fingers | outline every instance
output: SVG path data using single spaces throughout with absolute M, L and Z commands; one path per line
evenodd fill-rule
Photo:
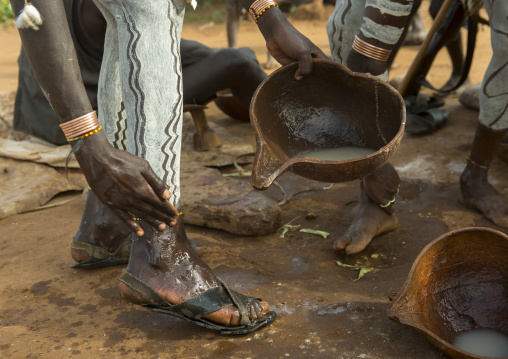
M 144 235 L 144 232 L 140 225 L 137 223 L 129 213 L 123 210 L 113 208 L 109 207 L 118 217 L 121 221 L 125 223 L 130 230 L 140 237 Z
M 312 48 L 315 48 L 312 51 L 303 53 L 298 56 L 298 61 L 299 67 L 295 74 L 295 80 L 301 80 L 305 76 L 311 73 L 312 71 L 313 59 L 316 58 L 321 59 L 332 60 L 328 56 L 323 53 L 318 47 L 312 44 Z
M 142 171 L 143 176 L 154 191 L 158 196 L 166 201 L 170 199 L 171 195 L 169 191 L 164 183 L 155 173 L 149 164 L 147 162 L 147 165 Z
M 137 209 L 141 212 L 139 215 L 143 218 L 149 217 L 160 222 L 160 223 L 164 223 L 168 224 L 172 226 L 176 225 L 176 219 L 179 215 L 178 211 L 170 203 L 166 202 L 172 208 L 173 214 L 168 214 L 164 207 L 161 211 L 161 209 L 154 207 L 147 202 L 141 206 Z M 159 226 L 155 226 L 156 228 Z
M 147 166 L 142 170 L 142 174 L 155 193 L 163 200 L 154 200 L 147 198 L 149 205 L 163 212 L 162 213 L 154 215 L 154 217 L 159 218 L 165 222 L 171 225 L 170 221 L 171 222 L 175 222 L 173 218 L 178 216 L 178 211 L 169 201 L 171 194 L 164 183 L 162 181 L 155 173 L 152 169 L 148 163 Z
M 310 52 L 306 52 L 301 54 L 298 56 L 298 69 L 295 74 L 295 78 L 296 80 L 300 80 L 305 76 L 311 73 L 312 69 L 312 57 Z
M 171 225 L 171 224 L 179 214 L 178 210 L 169 202 L 165 200 L 161 200 L 149 198 L 144 198 L 145 202 L 141 205 L 137 205 L 137 209 L 156 218 L 157 218 L 166 223 Z

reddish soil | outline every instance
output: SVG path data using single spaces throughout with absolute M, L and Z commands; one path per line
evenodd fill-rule
M 69 242 L 77 228 L 84 202 L 81 198 L 55 208 L 12 216 L 0 222 L 0 357 L 5 358 L 135 358 L 296 358 L 311 357 L 332 358 L 433 359 L 442 357 L 442 353 L 416 331 L 390 321 L 385 314 L 390 295 L 400 289 L 415 258 L 427 243 L 450 230 L 470 226 L 487 226 L 508 233 L 508 229 L 497 227 L 478 213 L 463 207 L 458 198 L 458 179 L 469 151 L 476 125 L 477 112 L 464 109 L 452 95 L 445 107 L 452 112 L 449 123 L 436 133 L 423 137 L 406 137 L 391 162 L 396 166 L 402 179 L 396 210 L 400 224 L 397 229 L 376 238 L 364 252 L 354 256 L 338 255 L 331 250 L 332 240 L 345 232 L 353 217 L 359 194 L 358 183 L 335 184 L 331 189 L 300 194 L 283 206 L 283 223 L 331 232 L 329 239 L 293 230 L 280 239 L 281 231 L 262 237 L 238 237 L 222 231 L 190 226 L 187 233 L 202 247 L 201 256 L 224 280 L 238 290 L 267 300 L 280 317 L 270 326 L 254 334 L 237 337 L 226 337 L 175 318 L 153 313 L 125 302 L 117 295 L 116 280 L 122 271 L 121 267 L 88 271 L 71 269 L 73 262 L 69 254 Z M 0 32 L 0 92 L 15 90 L 17 79 L 16 60 L 20 43 L 14 28 Z M 184 37 L 200 41 L 215 47 L 226 47 L 225 24 L 193 24 L 185 25 Z M 489 33 L 486 29 L 479 34 L 478 48 L 471 75 L 472 83 L 479 82 L 490 58 Z M 212 104 L 207 114 L 211 120 L 253 143 L 250 125 L 227 118 Z M 262 64 L 266 55 L 262 37 L 252 23 L 241 22 L 240 44 L 254 48 Z M 295 22 L 296 27 L 323 49 L 328 49 L 324 20 Z M 508 197 L 508 165 L 496 158 L 491 169 L 491 182 Z M 392 76 L 405 72 L 417 51 L 417 46 L 401 49 Z M 449 72 L 447 57 L 444 52 L 438 58 L 431 74 L 437 85 L 445 82 Z M 308 181 L 290 174 L 282 176 L 280 183 L 288 193 L 308 185 Z M 336 265 L 337 260 L 350 264 L 358 263 L 377 269 L 356 282 L 358 272 Z M 281 199 L 280 192 L 274 187 L 265 192 L 273 198 Z M 312 220 L 304 219 L 309 212 L 318 217 Z

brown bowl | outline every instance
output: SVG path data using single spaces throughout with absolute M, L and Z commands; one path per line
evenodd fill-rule
M 418 330 L 440 349 L 452 358 L 486 358 L 463 351 L 451 344 L 459 332 L 482 328 L 494 329 L 504 334 L 508 334 L 508 235 L 489 228 L 466 228 L 450 232 L 434 240 L 423 249 L 414 262 L 404 286 L 387 308 L 387 314 L 389 318 Z
M 261 83 L 254 95 L 250 110 L 250 116 L 256 137 L 256 154 L 253 171 L 252 184 L 256 189 L 267 189 L 278 176 L 287 171 L 291 171 L 304 177 L 323 182 L 344 182 L 362 178 L 383 166 L 393 154 L 400 143 L 405 123 L 405 106 L 403 100 L 397 91 L 388 84 L 371 75 L 354 73 L 345 67 L 335 62 L 324 60 L 314 60 L 312 73 L 298 81 L 293 78 L 298 66 L 296 63 L 277 69 Z M 318 160 L 299 155 L 307 151 L 340 147 L 345 146 L 367 147 L 376 151 L 365 157 L 339 161 Z

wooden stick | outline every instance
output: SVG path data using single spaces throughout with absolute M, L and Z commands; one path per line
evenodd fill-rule
M 407 73 L 398 90 L 402 97 L 406 95 L 405 93 L 409 85 L 409 82 L 416 72 L 421 64 L 425 52 L 429 46 L 434 37 L 446 14 L 452 3 L 458 0 L 445 0 L 438 13 L 426 37 L 424 42 L 421 46 Z

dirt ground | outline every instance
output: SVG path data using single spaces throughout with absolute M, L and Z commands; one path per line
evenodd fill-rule
M 332 240 L 344 233 L 353 218 L 359 195 L 358 183 L 334 184 L 331 189 L 300 194 L 284 205 L 282 223 L 331 232 L 329 239 L 292 229 L 281 239 L 281 231 L 262 237 L 241 237 L 206 228 L 187 226 L 188 235 L 202 248 L 201 256 L 225 282 L 242 292 L 264 298 L 279 315 L 272 325 L 253 334 L 237 337 L 227 337 L 180 320 L 151 312 L 125 302 L 117 295 L 116 282 L 123 268 L 118 267 L 89 271 L 70 269 L 73 262 L 69 254 L 69 242 L 77 227 L 84 203 L 83 197 L 55 208 L 13 216 L 0 221 L 0 357 L 5 358 L 132 358 L 297 358 L 310 357 L 333 358 L 400 358 L 431 359 L 443 357 L 441 353 L 416 331 L 390 321 L 385 314 L 390 295 L 400 289 L 415 258 L 427 243 L 450 230 L 471 226 L 491 227 L 508 233 L 508 229 L 498 227 L 474 211 L 465 208 L 459 201 L 458 180 L 469 152 L 477 120 L 477 112 L 466 109 L 453 96 L 447 100 L 446 108 L 452 113 L 449 123 L 436 133 L 423 137 L 405 137 L 392 161 L 403 180 L 395 211 L 401 225 L 396 230 L 377 237 L 364 252 L 353 256 L 338 255 L 331 250 Z M 15 90 L 17 83 L 16 60 L 20 44 L 15 28 L 0 32 L 0 92 Z M 185 26 L 183 37 L 200 41 L 215 47 L 226 47 L 225 24 L 193 24 Z M 471 78 L 473 84 L 479 82 L 490 58 L 488 28 L 480 32 Z M 229 119 L 212 104 L 207 113 L 210 120 L 224 126 L 232 133 L 254 143 L 250 125 Z M 240 44 L 254 48 L 262 64 L 266 54 L 262 37 L 252 23 L 241 22 Z M 324 20 L 310 22 L 298 21 L 294 25 L 328 53 Z M 508 164 L 495 158 L 490 173 L 490 181 L 508 197 Z M 392 75 L 404 74 L 417 50 L 417 46 L 401 49 Z M 442 53 L 438 58 L 431 74 L 437 85 L 444 83 L 450 72 L 446 54 Z M 308 186 L 308 180 L 289 174 L 281 177 L 280 182 L 288 194 Z M 336 260 L 349 264 L 358 264 L 376 269 L 357 281 L 358 271 L 337 266 Z M 281 195 L 279 189 L 271 188 L 265 194 L 280 201 Z M 316 219 L 304 219 L 308 213 L 316 214 Z M 429 25 L 429 16 L 424 12 L 425 22 Z M 61 194 L 54 202 L 67 197 Z

